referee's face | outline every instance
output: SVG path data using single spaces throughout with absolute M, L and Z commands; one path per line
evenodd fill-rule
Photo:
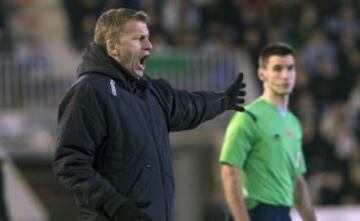
M 260 68 L 260 77 L 264 84 L 264 89 L 276 96 L 284 97 L 289 95 L 292 91 L 294 87 L 295 83 L 296 76 L 295 61 L 294 57 L 291 55 L 281 56 L 277 55 L 273 55 L 268 58 L 267 63 L 265 67 Z

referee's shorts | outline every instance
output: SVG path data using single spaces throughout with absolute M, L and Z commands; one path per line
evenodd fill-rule
M 248 210 L 250 218 L 251 221 L 291 221 L 290 212 L 290 207 L 284 206 L 271 205 L 262 203 L 259 203 L 256 207 L 250 210 Z M 233 218 L 229 215 L 227 220 L 229 221 L 233 221 Z

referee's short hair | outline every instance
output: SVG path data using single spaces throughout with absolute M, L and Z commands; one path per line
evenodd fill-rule
M 294 55 L 294 51 L 292 47 L 290 45 L 283 42 L 274 42 L 276 43 L 271 43 L 264 46 L 260 52 L 259 59 L 259 67 L 266 67 L 269 57 L 275 55 L 283 56 L 290 55 Z

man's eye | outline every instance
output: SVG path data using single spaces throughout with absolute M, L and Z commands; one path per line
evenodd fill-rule
M 274 71 L 279 72 L 281 72 L 282 68 L 280 67 L 276 67 L 275 66 Z

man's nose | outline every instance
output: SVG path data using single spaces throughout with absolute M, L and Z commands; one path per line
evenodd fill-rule
M 286 70 L 284 70 L 281 75 L 282 75 L 282 78 L 287 79 L 290 77 L 291 73 L 290 71 Z
M 147 39 L 144 44 L 144 49 L 147 50 L 151 50 L 152 49 L 152 45 L 149 39 Z

